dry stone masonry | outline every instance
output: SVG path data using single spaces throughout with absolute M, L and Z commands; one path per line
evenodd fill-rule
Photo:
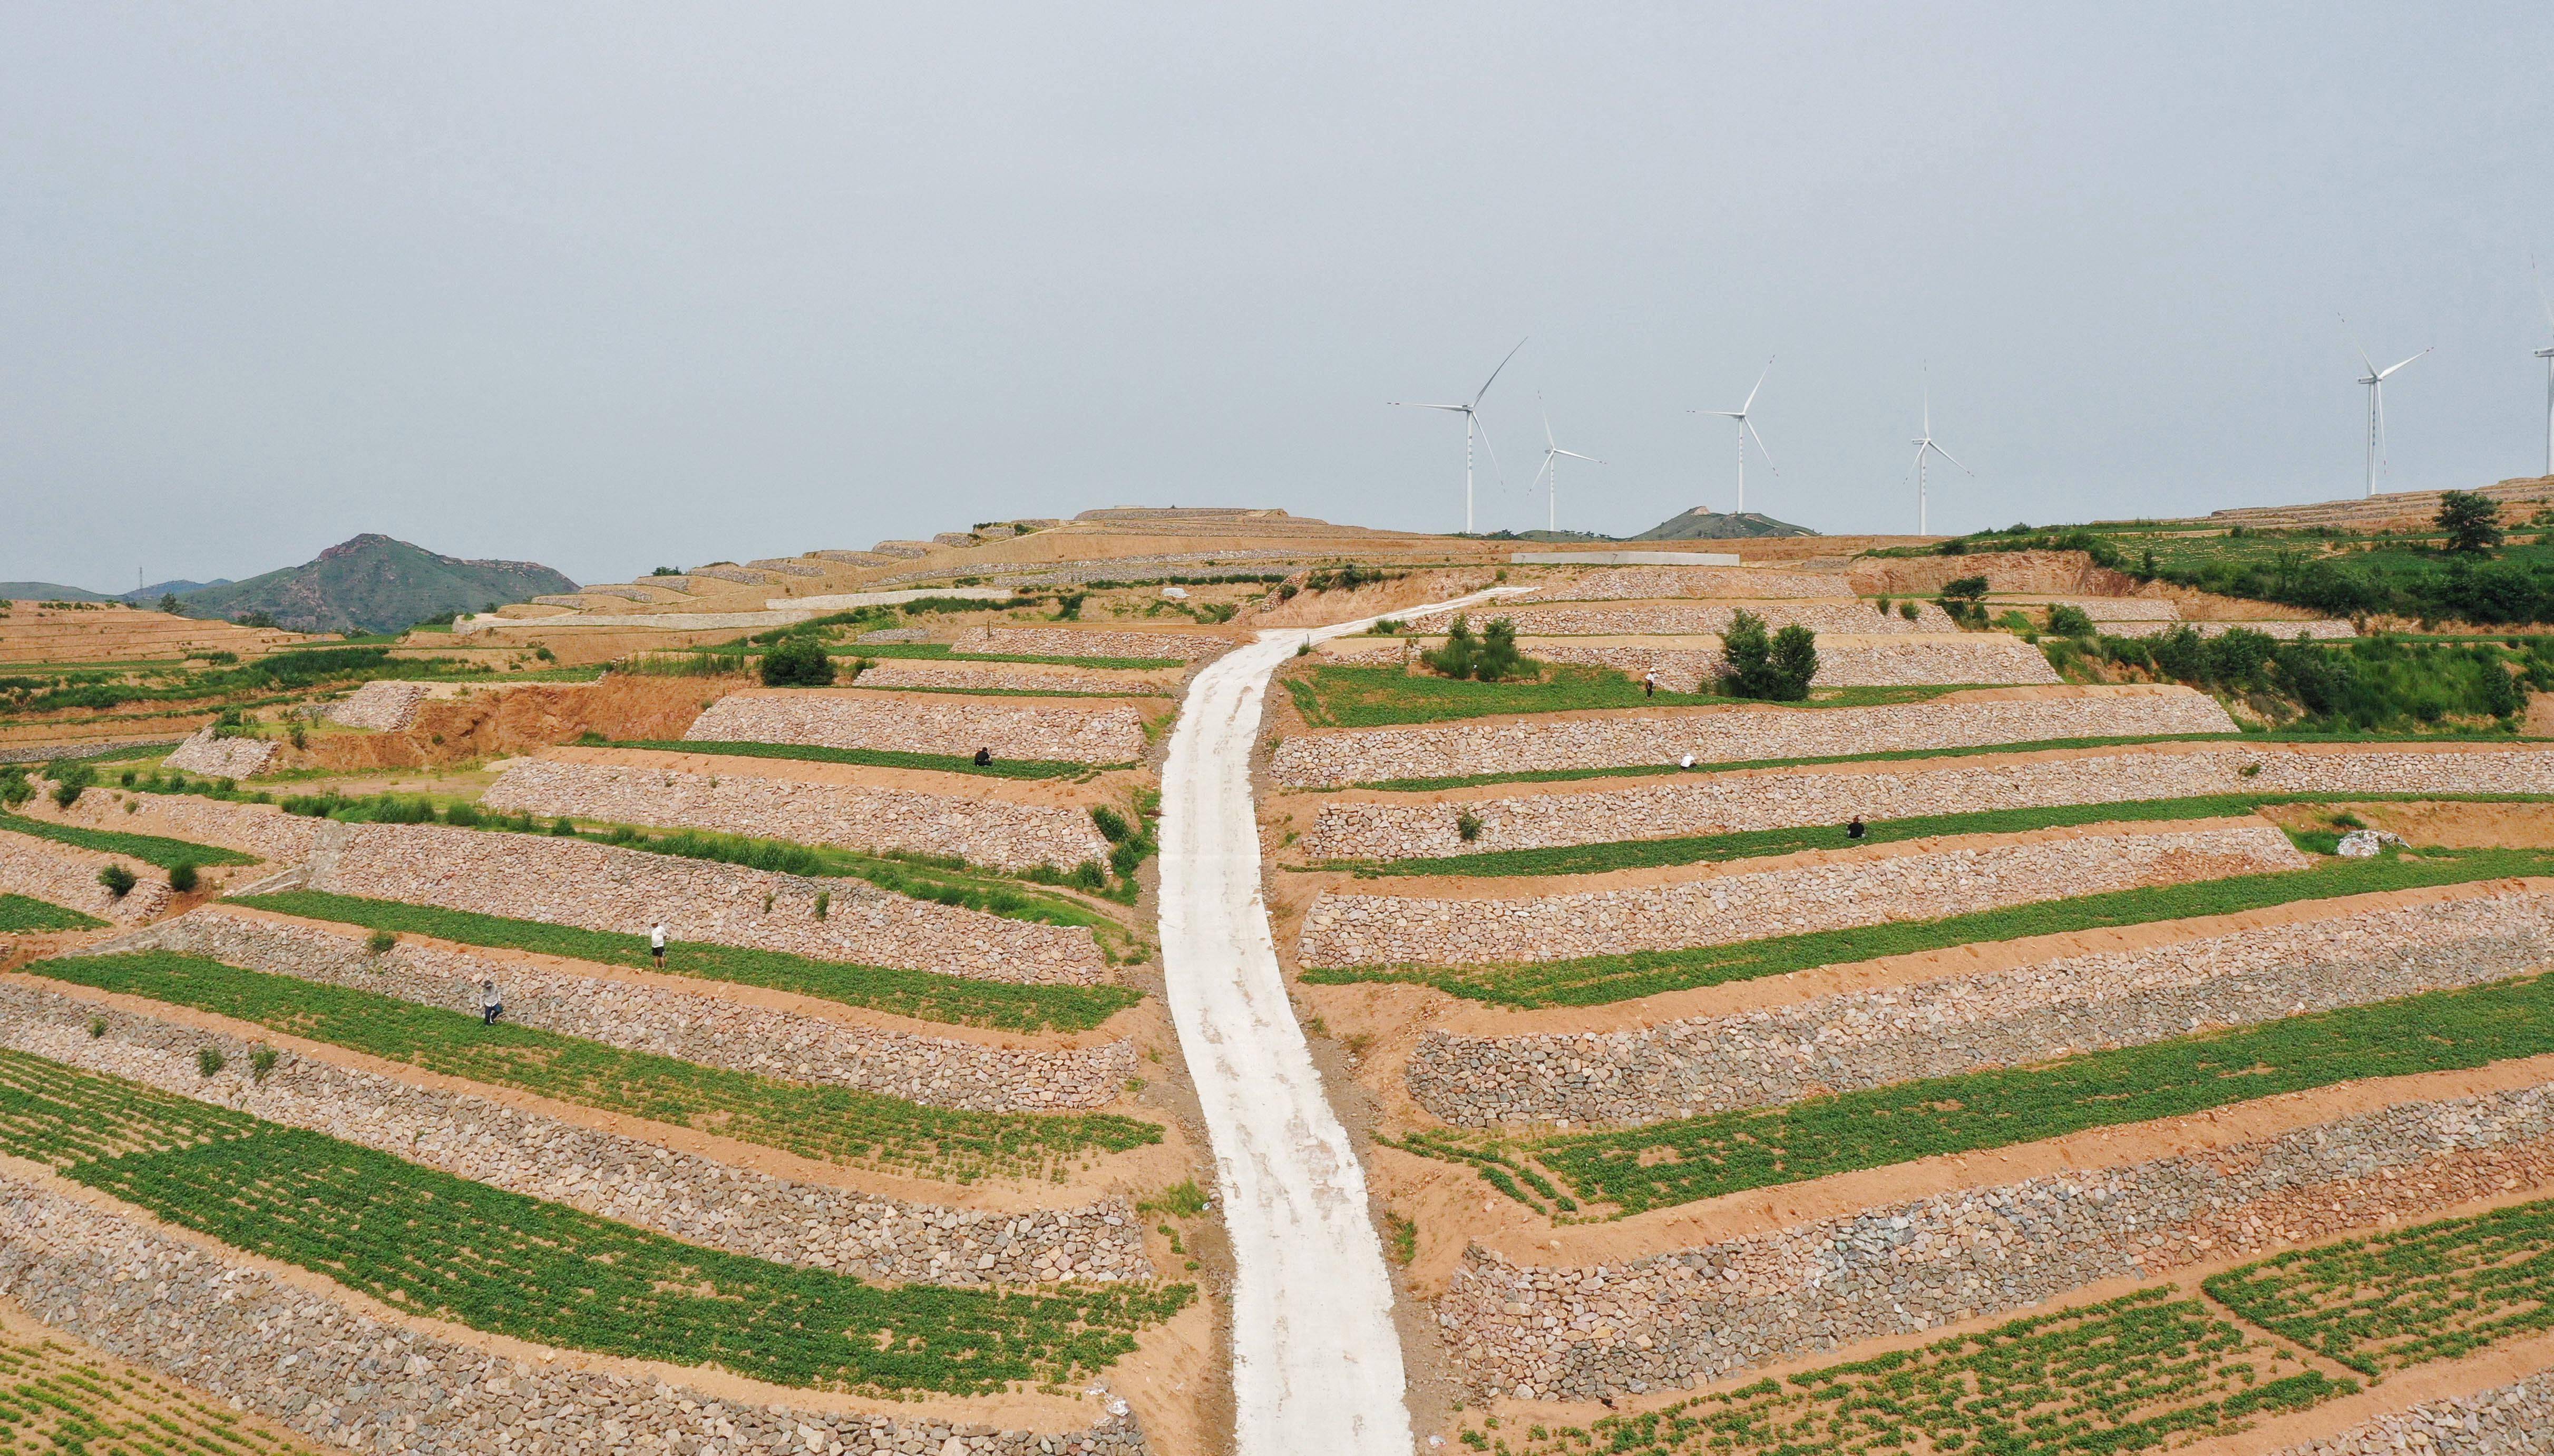
M 1819 688 L 1927 686 L 2027 686 L 2058 684 L 2060 679 L 2040 649 L 2001 632 L 1932 636 L 1821 637 L 1816 644 L 1818 666 L 1810 685 Z M 1655 671 L 1661 688 L 1673 692 L 1704 692 L 1728 671 L 1720 644 L 1686 645 L 1593 638 L 1532 638 L 1519 643 L 1526 656 L 1539 661 L 1611 668 L 1635 677 Z
M 2251 793 L 2554 794 L 2554 749 L 2532 746 L 2351 747 L 2328 751 L 2304 745 L 2192 743 L 2085 754 L 1858 765 L 1724 774 L 1576 793 L 1522 794 L 1446 803 L 1413 799 L 1325 803 L 1301 845 L 1314 858 L 1401 859 L 1842 824 L 1856 814 L 1873 821 L 1968 813 Z M 1472 814 L 1476 836 L 1466 841 L 1457 818 Z
M 1478 1247 L 1468 1251 L 1437 1312 L 1464 1379 L 1521 1399 L 1588 1400 L 1704 1383 L 1756 1366 L 1970 1318 L 2003 1315 L 2109 1279 L 2149 1279 L 2195 1263 L 2259 1253 L 2355 1227 L 2423 1217 L 2554 1172 L 2554 1099 L 2542 1085 L 2475 1097 L 2405 1103 L 2218 1150 L 1960 1190 L 1617 1264 L 1523 1268 Z
M 2541 1372 L 2525 1380 L 2463 1397 L 2428 1401 L 2358 1424 L 2332 1436 L 2282 1448 L 2274 1456 L 2399 1456 L 2406 1451 L 2428 1456 L 2554 1456 L 2554 1372 Z
M 913 899 L 853 879 L 810 878 L 563 839 L 439 826 L 338 825 L 311 859 L 310 889 L 628 934 L 642 933 L 661 919 L 672 939 L 751 947 L 826 959 L 916 968 L 993 980 L 1032 983 L 1092 983 L 1101 978 L 1104 962 L 1089 928 L 1040 925 Z M 819 895 L 828 897 L 825 916 L 817 915 Z
M 2058 690 L 2032 697 L 1950 699 L 1865 708 L 1685 710 L 1652 715 L 1616 714 L 1500 723 L 1325 731 L 1288 736 L 1274 754 L 1273 773 L 1288 787 L 1329 788 L 1366 782 L 1667 764 L 1692 752 L 1698 762 L 1736 762 L 2002 744 L 2056 739 L 2233 733 L 2236 726 L 2216 700 L 2188 688 Z
M 2001 970 L 1823 996 L 1789 1005 L 1615 1032 L 1493 1037 L 1428 1032 L 1411 1054 L 1407 1082 L 1419 1104 L 1446 1122 L 1472 1127 L 1505 1123 L 1638 1124 L 2008 1065 L 2181 1036 L 2197 1028 L 2243 1025 L 2538 972 L 2554 959 L 2554 894 L 2517 888 L 2499 893 L 2258 928 L 2137 950 L 2055 957 Z
M 2102 633 L 2113 636 L 2130 637 L 2157 636 L 2187 628 L 2202 637 L 2216 637 L 2238 628 L 2265 633 L 2281 641 L 2350 639 L 2359 636 L 2355 624 L 2349 620 L 2331 619 L 2286 620 L 2282 619 L 2225 620 L 2148 620 L 2114 621 L 2095 618 Z
M 275 742 L 257 737 L 217 737 L 213 727 L 208 725 L 181 742 L 165 760 L 168 767 L 210 777 L 238 780 L 253 777 L 267 768 L 279 749 Z
M 529 1112 L 486 1096 L 433 1089 L 300 1056 L 285 1054 L 262 1078 L 251 1072 L 250 1042 L 130 1013 L 105 1010 L 103 1035 L 89 1035 L 100 1008 L 77 997 L 24 984 L 0 984 L 0 1046 L 335 1137 L 510 1191 L 556 1201 L 697 1244 L 778 1262 L 884 1280 L 967 1287 L 1152 1278 L 1138 1222 L 1126 1200 L 1111 1197 L 1084 1207 L 1012 1213 L 955 1208 L 789 1179 Z M 206 1077 L 195 1061 L 206 1046 L 224 1054 L 226 1068 Z
M 2309 863 L 2276 827 L 2252 825 L 2121 827 L 2110 833 L 2035 835 L 1998 842 L 1885 852 L 1720 873 L 1664 884 L 1528 897 L 1451 899 L 1325 892 L 1308 913 L 1297 956 L 1306 967 L 1528 962 L 1707 946 L 1904 920 L 1928 920 L 2039 901 L 2148 886 L 2304 868 Z
M 543 1456 L 609 1451 L 736 1456 L 752 1451 L 958 1456 L 1137 1456 L 1148 1448 L 1132 1420 L 1119 1414 L 1089 1430 L 1046 1435 L 904 1416 L 829 1413 L 728 1401 L 681 1386 L 508 1360 L 479 1347 L 378 1320 L 342 1300 L 306 1290 L 250 1265 L 34 1183 L 0 1175 L 0 1292 L 33 1316 L 130 1362 L 178 1378 L 323 1443 L 361 1450 L 439 1456 Z
M 49 798 L 31 802 L 27 811 L 43 818 L 97 829 L 158 835 L 236 849 L 275 862 L 296 862 L 308 856 L 325 822 L 318 818 L 290 815 L 274 806 L 173 794 L 157 794 L 98 787 L 85 790 L 68 810 L 57 810 Z
M 1836 574 L 1743 568 L 1652 566 L 1604 569 L 1584 572 L 1572 579 L 1548 583 L 1535 594 L 1535 602 L 1643 600 L 1686 598 L 1747 600 L 1852 598 L 1856 591 L 1846 577 Z
M 854 689 L 838 691 L 791 690 L 736 693 L 719 700 L 695 721 L 684 736 L 691 741 L 755 741 L 969 757 L 983 747 L 1003 758 L 1113 764 L 1135 762 L 1147 747 L 1141 718 L 1131 705 L 1022 704 L 996 698 L 911 700 Z
M 943 794 L 845 783 L 801 781 L 766 775 L 554 759 L 516 758 L 482 799 L 492 809 L 644 825 L 679 827 L 863 849 L 948 855 L 1011 871 L 1045 863 L 1064 870 L 1087 859 L 1105 863 L 1108 847 L 1084 809 L 973 795 Z
M 963 690 L 1038 694 L 1071 694 L 1101 696 L 1164 696 L 1169 690 L 1155 683 L 1096 675 L 1090 671 L 1052 670 L 1029 664 L 971 663 L 892 658 L 879 660 L 858 676 L 859 687 L 894 690 Z
M 1920 603 L 1918 619 L 1910 621 L 1894 609 L 1883 611 L 1861 602 L 1781 601 L 1716 603 L 1647 602 L 1613 606 L 1541 606 L 1528 603 L 1470 608 L 1461 613 L 1440 613 L 1408 621 L 1412 631 L 1432 633 L 1445 631 L 1454 616 L 1465 616 L 1475 627 L 1493 616 L 1512 619 L 1520 635 L 1721 635 L 1740 612 L 1754 613 L 1771 631 L 1798 624 L 1821 634 L 1938 634 L 1958 631 L 1956 623 L 1934 604 Z
M 165 910 L 171 893 L 163 871 L 137 861 L 58 843 L 25 835 L 0 831 L 0 894 L 21 895 L 117 923 L 139 923 Z M 109 864 L 119 864 L 135 875 L 136 886 L 121 897 L 111 894 L 96 877 Z
M 1003 627 L 978 626 L 961 631 L 951 650 L 961 653 L 1134 659 L 1173 659 L 1195 663 L 1219 655 L 1235 644 L 1232 639 L 1190 633 L 1127 631 L 1065 627 Z
M 864 1027 L 603 974 L 581 975 L 563 966 L 501 958 L 407 941 L 375 956 L 361 932 L 206 908 L 93 949 L 95 954 L 159 948 L 279 974 L 362 989 L 476 1016 L 482 981 L 496 980 L 510 1021 L 632 1050 L 769 1076 L 855 1087 L 928 1105 L 983 1111 L 1062 1111 L 1105 1106 L 1136 1068 L 1132 1046 L 1123 1040 L 1093 1048 L 1044 1051 L 1003 1048 Z
M 343 727 L 383 731 L 395 731 L 408 728 L 415 721 L 419 705 L 433 692 L 432 684 L 379 680 L 363 684 L 353 695 L 327 709 L 327 721 Z

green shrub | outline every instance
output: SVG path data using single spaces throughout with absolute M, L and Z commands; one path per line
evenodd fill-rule
M 1726 669 L 1721 685 L 1724 693 L 1735 698 L 1794 702 L 1805 700 L 1818 663 L 1811 629 L 1794 623 L 1769 637 L 1762 617 L 1741 609 L 1721 636 Z
M 1912 599 L 1899 604 L 1898 610 L 1903 618 L 1911 622 L 1917 621 L 1920 617 L 1920 605 Z
M 1103 806 L 1095 806 L 1089 812 L 1095 826 L 1103 838 L 1112 844 L 1124 842 L 1132 837 L 1133 832 L 1124 818 L 1114 810 Z
M 446 807 L 443 818 L 447 824 L 459 827 L 473 827 L 481 825 L 485 820 L 477 805 L 464 801 L 456 801 Z
M 814 917 L 820 920 L 828 919 L 830 900 L 830 891 L 821 891 L 815 896 L 814 909 Z
M 96 877 L 97 883 L 106 888 L 112 897 L 120 899 L 133 890 L 138 882 L 133 872 L 122 864 L 108 864 L 99 870 Z
M 377 929 L 372 932 L 367 940 L 367 949 L 370 953 L 377 956 L 387 953 L 399 944 L 398 934 L 386 929 Z
M 277 1064 L 280 1056 L 276 1049 L 262 1045 L 252 1049 L 250 1060 L 253 1081 L 261 1083 Z
M 1976 627 L 1983 625 L 1985 618 L 1984 601 L 1989 589 L 1988 579 L 1982 575 L 1956 579 L 1945 584 L 1940 593 L 1938 601 L 1944 612 L 1963 626 Z
M 2066 637 L 2089 637 L 2096 634 L 2096 627 L 2089 615 L 2079 608 L 2069 604 L 2057 604 L 2050 608 L 2047 615 L 2047 627 L 2051 633 Z
M 558 816 L 547 831 L 551 837 L 567 838 L 576 837 L 577 831 L 571 820 L 565 816 Z
M 56 785 L 51 796 L 56 804 L 62 810 L 67 811 L 77 802 L 84 790 L 82 785 L 74 782 L 60 782 Z
M 199 1049 L 196 1055 L 196 1064 L 202 1076 L 209 1077 L 219 1072 L 226 1064 L 226 1057 L 216 1048 L 208 1046 Z
M 1477 840 L 1483 826 L 1480 817 L 1473 811 L 1467 809 L 1457 812 L 1456 825 L 1459 839 L 1465 842 L 1471 842 Z
M 174 892 L 181 894 L 192 892 L 198 885 L 198 869 L 192 862 L 181 861 L 169 867 L 167 872 L 169 885 Z
M 835 681 L 836 668 L 819 641 L 801 637 L 785 641 L 763 654 L 758 668 L 764 686 L 783 687 L 828 687 Z

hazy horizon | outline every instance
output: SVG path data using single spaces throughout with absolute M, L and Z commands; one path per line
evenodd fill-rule
M 1746 506 L 1831 532 L 1913 529 L 1912 440 L 1928 384 L 1936 435 L 1977 473 L 1934 472 L 1936 531 L 2357 496 L 2364 398 L 2354 336 L 2382 364 L 2436 346 L 2387 385 L 2389 490 L 2468 488 L 2544 469 L 2548 328 L 2529 259 L 2554 267 L 2553 12 L 2542 6 L 1725 9 L 1050 8 L 422 9 L 18 7 L 0 18 L 0 301 L 13 345 L 0 372 L 0 459 L 12 515 L 0 575 L 115 592 L 147 578 L 250 578 L 370 530 L 453 556 L 542 561 L 586 582 L 1118 504 L 1255 504 L 1385 528 L 1460 527 L 1461 423 L 1385 402 L 1466 398 L 1506 350 L 1532 337 L 1482 407 L 1506 480 L 1481 463 L 1480 529 L 1540 527 L 1544 407 L 1562 444 L 1610 464 L 1564 463 L 1560 525 L 1626 535 L 1694 505 L 1731 509 L 1731 427 L 1686 411 L 1734 407 L 1776 354 L 1757 417 L 1781 474 L 1751 458 Z

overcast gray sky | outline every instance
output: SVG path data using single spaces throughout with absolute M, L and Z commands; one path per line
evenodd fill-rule
M 2342 313 L 2381 362 L 2437 346 L 2387 387 L 2392 487 L 2471 486 L 2543 469 L 2547 323 L 2528 275 L 2531 252 L 2554 262 L 2554 5 L 1552 6 L 129 5 L 18 2 L 0 12 L 0 575 L 101 587 L 288 566 L 358 530 L 383 530 L 452 554 L 540 559 L 588 581 L 1120 503 L 1248 504 L 1396 528 L 1459 525 L 1461 426 L 1385 400 L 1462 397 L 1519 337 L 1533 336 L 1483 409 L 1507 482 L 1482 481 L 1481 528 L 1540 525 L 1538 392 L 1564 445 L 1610 461 L 1563 476 L 1563 524 L 1622 533 L 1731 494 L 1730 429 L 1686 410 L 1733 406 L 1775 353 L 1758 417 L 1782 474 L 1750 465 L 1749 504 L 1828 531 L 1911 528 L 1910 445 L 1928 369 L 1936 434 L 1977 473 L 1934 481 L 1937 529 L 2355 495 L 2364 397 Z

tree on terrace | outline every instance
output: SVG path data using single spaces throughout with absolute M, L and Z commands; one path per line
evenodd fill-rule
M 2503 539 L 2498 504 L 2477 493 L 2445 491 L 2434 522 L 2446 533 L 2448 551 L 2460 554 L 2481 554 L 2500 545 Z
M 1762 617 L 1742 610 L 1735 615 L 1722 639 L 1725 670 L 1721 685 L 1728 696 L 1774 701 L 1804 701 L 1818 664 L 1813 631 L 1796 623 L 1769 635 Z

